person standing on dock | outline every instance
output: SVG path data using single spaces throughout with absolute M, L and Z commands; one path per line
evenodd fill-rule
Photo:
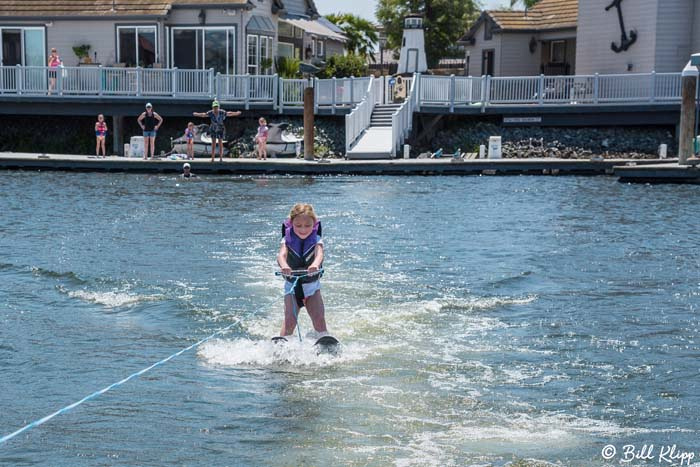
M 223 143 L 225 131 L 224 121 L 227 117 L 240 116 L 242 112 L 238 111 L 226 111 L 220 108 L 218 101 L 214 100 L 212 104 L 212 110 L 205 113 L 197 112 L 193 112 L 193 116 L 203 118 L 209 117 L 211 121 L 209 132 L 212 140 L 211 155 L 211 162 L 214 162 L 217 142 L 218 139 L 219 149 L 219 157 L 220 163 L 223 159 Z
M 108 129 L 104 119 L 104 114 L 98 114 L 98 120 L 95 125 L 96 145 L 96 155 L 99 156 L 101 149 L 103 157 L 106 157 L 105 141 Z
M 150 147 L 150 153 L 153 158 L 155 157 L 155 142 L 156 134 L 163 121 L 162 117 L 153 111 L 152 103 L 147 103 L 145 112 L 142 113 L 138 118 L 138 122 L 143 131 L 144 141 L 144 160 L 148 159 L 149 149 Z

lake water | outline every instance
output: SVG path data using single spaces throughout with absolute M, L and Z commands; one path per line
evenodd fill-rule
M 5 435 L 157 361 L 240 319 L 231 331 L 0 446 L 0 465 L 90 466 L 95 465 L 146 466 L 428 466 L 501 465 L 524 458 L 580 466 L 604 466 L 601 449 L 611 443 L 619 452 L 610 465 L 660 465 L 650 461 L 619 464 L 623 445 L 672 445 L 686 451 L 700 451 L 698 432 L 700 332 L 700 265 L 697 252 L 699 187 L 624 185 L 605 177 L 324 177 L 212 177 L 190 182 L 160 175 L 5 172 L 0 179 L 0 436 Z M 327 253 L 323 292 L 330 330 L 344 343 L 340 357 L 316 356 L 308 339 L 279 348 L 268 342 L 282 324 L 282 280 L 274 275 L 280 225 L 293 202 L 312 201 L 322 220 Z M 308 316 L 302 316 L 302 337 L 311 329 Z

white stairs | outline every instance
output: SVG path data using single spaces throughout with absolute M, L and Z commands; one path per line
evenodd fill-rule
M 393 142 L 392 125 L 392 116 L 399 108 L 401 104 L 377 104 L 374 108 L 371 117 L 370 125 L 347 152 L 346 157 L 353 160 L 386 159 L 392 158 L 392 146 Z

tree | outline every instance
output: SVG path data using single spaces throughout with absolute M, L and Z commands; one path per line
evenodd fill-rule
M 327 19 L 342 29 L 348 40 L 346 44 L 346 49 L 352 54 L 358 55 L 365 58 L 369 57 L 373 58 L 372 53 L 374 49 L 374 44 L 378 42 L 378 37 L 375 26 L 371 22 L 360 17 L 349 13 L 343 13 L 339 14 L 331 14 L 326 16 Z
M 367 61 L 359 56 L 351 53 L 347 55 L 336 55 L 332 56 L 327 60 L 325 68 L 316 75 L 320 78 L 330 78 L 335 77 L 339 78 L 352 77 L 350 76 L 360 77 L 368 75 L 368 68 Z
M 540 0 L 510 0 L 510 7 L 513 8 L 517 3 L 521 3 L 523 4 L 525 8 L 529 9 L 533 7 Z
M 400 49 L 403 32 L 403 24 L 405 16 L 412 13 L 422 14 L 424 18 L 424 23 L 426 54 L 429 66 L 434 67 L 441 58 L 454 56 L 458 41 L 466 32 L 469 26 L 480 14 L 478 1 L 474 0 L 379 0 L 377 11 L 377 18 L 384 27 L 387 35 L 387 48 Z

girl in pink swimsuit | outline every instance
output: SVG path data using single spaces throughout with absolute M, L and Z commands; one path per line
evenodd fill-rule
M 269 129 L 268 129 L 266 120 L 263 116 L 259 120 L 259 126 L 257 134 L 255 140 L 258 145 L 258 154 L 257 159 L 267 160 L 267 154 L 266 145 L 268 134 Z

